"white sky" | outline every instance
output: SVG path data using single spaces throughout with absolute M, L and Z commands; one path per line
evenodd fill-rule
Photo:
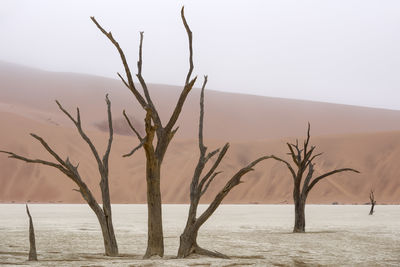
M 145 31 L 143 74 L 147 82 L 180 85 L 184 82 L 188 66 L 187 36 L 180 19 L 180 8 L 184 3 L 186 16 L 194 35 L 194 49 L 195 73 L 201 77 L 205 74 L 209 75 L 209 89 L 288 98 L 303 99 L 396 109 L 400 109 L 400 1 L 340 0 L 323 0 L 305 1 L 295 0 L 255 1 L 212 0 L 190 1 L 167 0 L 161 1 L 98 1 L 70 0 L 66 1 L 0 0 L 0 60 L 56 71 L 87 73 L 117 78 L 116 71 L 122 72 L 122 65 L 115 49 L 90 20 L 88 16 L 94 16 L 106 30 L 111 30 L 127 55 L 132 70 L 136 70 L 139 31 Z

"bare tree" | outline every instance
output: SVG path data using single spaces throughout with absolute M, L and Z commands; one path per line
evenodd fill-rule
M 374 211 L 374 207 L 376 203 L 374 196 L 374 192 L 371 188 L 370 197 L 369 195 L 371 205 L 371 209 L 370 210 L 369 215 L 373 215 Z
M 79 192 L 96 215 L 100 224 L 104 241 L 105 253 L 108 256 L 118 256 L 118 248 L 113 226 L 112 219 L 111 207 L 109 189 L 109 156 L 113 139 L 113 133 L 111 109 L 111 102 L 106 94 L 107 111 L 109 126 L 109 137 L 106 151 L 102 159 L 100 157 L 94 145 L 90 139 L 85 133 L 82 128 L 79 108 L 77 108 L 77 115 L 76 119 L 67 111 L 62 106 L 57 100 L 56 102 L 60 110 L 73 122 L 82 138 L 88 145 L 97 163 L 100 176 L 100 185 L 102 200 L 102 207 L 99 205 L 94 196 L 80 175 L 78 169 L 79 164 L 73 165 L 68 157 L 64 160 L 49 146 L 43 138 L 35 134 L 31 133 L 31 136 L 40 142 L 50 155 L 55 159 L 57 163 L 52 162 L 39 159 L 32 159 L 24 157 L 8 151 L 0 151 L 3 153 L 9 154 L 9 157 L 30 163 L 37 163 L 53 167 L 58 169 L 73 181 L 77 185 L 79 189 L 73 189 L 78 192 Z
M 247 173 L 253 170 L 253 167 L 261 161 L 270 158 L 266 156 L 258 158 L 245 167 L 236 172 L 227 182 L 221 191 L 216 195 L 214 199 L 205 211 L 197 218 L 197 209 L 200 199 L 207 190 L 214 179 L 220 172 L 216 170 L 227 151 L 229 147 L 229 143 L 226 143 L 223 148 L 212 151 L 207 154 L 207 148 L 204 144 L 203 139 L 204 102 L 204 91 L 207 80 L 207 76 L 205 76 L 201 91 L 200 102 L 199 136 L 199 147 L 200 153 L 197 165 L 195 169 L 190 187 L 190 207 L 186 225 L 184 230 L 180 237 L 180 244 L 177 257 L 182 258 L 186 257 L 193 253 L 222 258 L 229 258 L 225 255 L 215 251 L 210 251 L 200 247 L 197 243 L 197 236 L 200 228 L 215 211 L 230 191 L 236 186 L 242 183 L 241 178 Z M 216 160 L 212 165 L 208 172 L 203 175 L 203 171 L 207 162 L 215 155 L 218 155 Z
M 336 169 L 321 175 L 313 179 L 314 169 L 314 165 L 313 160 L 321 155 L 322 153 L 312 155 L 316 147 L 312 145 L 309 149 L 310 133 L 310 124 L 308 123 L 307 137 L 302 148 L 299 147 L 298 140 L 296 140 L 296 144 L 287 143 L 289 150 L 289 154 L 296 167 L 294 167 L 287 161 L 281 158 L 275 156 L 271 156 L 272 158 L 285 164 L 289 170 L 292 176 L 294 184 L 293 191 L 293 196 L 295 207 L 295 222 L 293 232 L 305 232 L 305 205 L 307 197 L 312 188 L 321 180 L 336 173 L 347 171 L 359 173 L 357 170 L 349 168 Z M 304 175 L 305 177 L 303 184 L 302 183 Z
M 188 25 L 184 15 L 184 9 L 182 6 L 181 17 L 189 39 L 189 70 L 186 77 L 185 84 L 182 90 L 175 107 L 167 123 L 163 125 L 157 110 L 152 100 L 146 83 L 142 75 L 142 54 L 143 32 L 140 33 L 139 55 L 139 59 L 137 63 L 138 71 L 136 76 L 143 90 L 144 96 L 138 91 L 134 83 L 133 78 L 124 53 L 119 44 L 114 38 L 111 32 L 107 32 L 96 20 L 94 17 L 90 17 L 100 31 L 108 38 L 115 47 L 120 55 L 127 79 L 127 81 L 118 73 L 119 77 L 123 83 L 133 94 L 141 106 L 146 111 L 145 122 L 145 128 L 146 136 L 142 137 L 137 130 L 133 127 L 125 113 L 124 114 L 129 124 L 141 143 L 129 153 L 123 156 L 129 156 L 138 149 L 143 146 L 146 157 L 147 205 L 148 203 L 148 238 L 147 249 L 144 257 L 148 258 L 154 255 L 163 256 L 164 250 L 161 203 L 160 181 L 161 175 L 161 166 L 168 147 L 178 128 L 175 126 L 187 96 L 196 82 L 197 77 L 191 78 L 192 72 L 194 67 L 193 62 L 192 33 Z
M 30 247 L 28 259 L 30 261 L 37 261 L 37 256 L 35 240 L 35 236 L 33 223 L 31 215 L 27 203 L 26 205 L 26 211 L 29 218 L 29 237 Z

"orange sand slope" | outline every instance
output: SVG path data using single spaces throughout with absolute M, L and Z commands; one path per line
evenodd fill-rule
M 221 146 L 228 140 L 232 146 L 220 168 L 223 172 L 204 197 L 204 202 L 209 202 L 233 172 L 259 156 L 273 154 L 287 158 L 285 142 L 294 139 L 286 136 L 304 136 L 307 121 L 312 122 L 312 142 L 323 155 L 316 163 L 317 172 L 325 172 L 334 168 L 351 167 L 361 170 L 361 174 L 346 173 L 331 177 L 319 183 L 309 197 L 309 203 L 363 203 L 368 201 L 369 189 L 374 188 L 378 203 L 400 203 L 400 167 L 397 161 L 400 155 L 400 112 L 395 111 L 304 101 L 282 99 L 206 91 L 206 119 L 205 124 L 206 145 L 211 149 Z M 69 156 L 72 161 L 80 164 L 79 170 L 97 196 L 99 179 L 96 164 L 86 144 L 82 142 L 73 126 L 57 109 L 53 99 L 59 99 L 71 112 L 78 105 L 81 109 L 83 124 L 100 151 L 104 150 L 107 138 L 104 128 L 105 110 L 104 94 L 109 91 L 113 109 L 113 116 L 118 123 L 111 155 L 110 178 L 113 203 L 143 203 L 146 199 L 144 174 L 145 166 L 143 151 L 139 151 L 131 158 L 120 157 L 138 143 L 129 133 L 121 119 L 121 113 L 124 108 L 136 118 L 136 122 L 140 127 L 142 112 L 127 89 L 122 87 L 119 81 L 86 75 L 46 72 L 0 62 L 0 122 L 2 126 L 0 133 L 1 142 L 0 149 L 10 150 L 35 158 L 50 159 L 44 150 L 28 133 L 35 132 L 47 140 L 50 145 L 64 157 Z M 73 190 L 74 184 L 56 170 L 49 167 L 23 163 L 0 154 L 0 202 L 18 201 L 65 202 L 82 202 L 79 194 Z M 165 203 L 187 203 L 189 185 L 198 155 L 196 135 L 198 120 L 198 90 L 194 90 L 188 100 L 179 123 L 181 127 L 168 152 L 163 165 L 162 194 Z M 283 165 L 271 160 L 259 164 L 255 171 L 246 176 L 245 183 L 237 187 L 224 203 L 290 203 L 292 181 L 288 172 Z M 151 92 L 162 116 L 166 118 L 170 113 L 179 93 L 179 87 L 156 85 L 151 85 Z

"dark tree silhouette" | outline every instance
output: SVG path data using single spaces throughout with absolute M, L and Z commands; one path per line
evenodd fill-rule
M 33 223 L 31 215 L 27 203 L 26 205 L 26 211 L 29 218 L 29 237 L 30 247 L 28 259 L 30 261 L 37 261 L 37 254 L 36 249 L 35 236 Z
M 138 71 L 136 76 L 143 90 L 144 96 L 137 90 L 129 67 L 124 53 L 119 44 L 114 38 L 111 32 L 107 32 L 96 20 L 94 17 L 90 17 L 100 31 L 108 38 L 118 51 L 126 74 L 127 81 L 118 73 L 119 77 L 127 88 L 131 91 L 142 108 L 146 111 L 145 122 L 145 130 L 146 134 L 143 138 L 137 130 L 133 127 L 125 113 L 124 114 L 130 126 L 140 141 L 139 145 L 130 152 L 124 156 L 129 156 L 142 147 L 144 148 L 146 157 L 147 205 L 148 203 L 148 238 L 147 249 L 144 257 L 148 258 L 154 255 L 163 256 L 164 250 L 160 185 L 161 171 L 161 166 L 168 147 L 178 128 L 175 126 L 187 96 L 196 82 L 197 77 L 191 78 L 192 72 L 194 67 L 193 62 L 192 33 L 188 25 L 184 15 L 184 9 L 182 6 L 181 13 L 181 18 L 189 39 L 189 68 L 184 85 L 172 114 L 166 124 L 162 123 L 160 117 L 151 97 L 146 83 L 142 75 L 142 56 L 143 32 L 140 33 L 139 55 L 139 59 L 137 63 Z
M 88 145 L 97 163 L 100 176 L 100 186 L 102 198 L 102 208 L 98 203 L 94 196 L 80 175 L 78 169 L 79 164 L 75 166 L 73 165 L 68 157 L 64 160 L 51 148 L 43 138 L 35 134 L 31 133 L 31 136 L 40 142 L 50 155 L 55 159 L 57 163 L 52 162 L 39 159 L 32 159 L 24 157 L 8 151 L 0 151 L 9 155 L 9 157 L 30 163 L 37 163 L 53 167 L 58 169 L 73 181 L 77 185 L 79 189 L 73 189 L 81 194 L 83 198 L 94 212 L 97 217 L 101 227 L 105 249 L 105 254 L 108 256 L 118 256 L 118 248 L 113 226 L 112 219 L 111 207 L 109 189 L 109 164 L 108 164 L 113 138 L 113 133 L 111 109 L 111 102 L 106 94 L 107 111 L 109 126 L 109 137 L 106 151 L 102 159 L 100 157 L 93 143 L 83 130 L 81 125 L 81 121 L 79 108 L 77 108 L 77 115 L 76 119 L 72 117 L 70 113 L 63 108 L 61 104 L 57 101 L 56 102 L 60 110 L 73 122 L 82 138 Z
M 225 155 L 229 147 L 229 143 L 226 143 L 222 149 L 218 149 L 208 153 L 203 141 L 204 98 L 204 91 L 207 80 L 207 76 L 205 76 L 201 91 L 200 102 L 199 136 L 199 147 L 200 153 L 198 162 L 194 172 L 190 188 L 190 207 L 186 225 L 184 230 L 180 237 L 180 245 L 178 251 L 177 257 L 182 258 L 186 257 L 193 253 L 222 258 L 229 258 L 225 255 L 215 251 L 210 251 L 200 247 L 197 243 L 197 236 L 200 228 L 215 211 L 230 191 L 236 186 L 242 183 L 241 178 L 247 173 L 253 170 L 253 167 L 261 161 L 270 158 L 266 156 L 258 158 L 245 167 L 236 172 L 232 177 L 225 185 L 221 191 L 216 195 L 214 199 L 205 211 L 197 218 L 197 208 L 201 197 L 207 190 L 214 179 L 220 172 L 216 171 L 216 169 Z M 218 155 L 216 160 L 212 165 L 208 172 L 203 175 L 203 171 L 207 162 L 215 155 Z
M 374 211 L 374 207 L 376 203 L 374 196 L 374 192 L 371 188 L 370 197 L 369 195 L 371 205 L 371 209 L 370 210 L 369 215 L 373 215 Z
M 305 206 L 307 197 L 312 188 L 321 180 L 336 173 L 347 171 L 359 173 L 357 170 L 349 168 L 336 169 L 321 175 L 313 179 L 314 171 L 314 165 L 313 160 L 321 155 L 322 153 L 313 155 L 314 151 L 316 147 L 314 146 L 309 147 L 310 135 L 310 124 L 308 123 L 307 137 L 302 148 L 299 147 L 298 140 L 296 140 L 296 144 L 287 143 L 289 150 L 289 154 L 294 164 L 294 167 L 287 161 L 281 158 L 271 155 L 272 158 L 285 164 L 289 170 L 293 179 L 294 184 L 293 191 L 293 197 L 295 208 L 295 222 L 293 232 L 305 232 Z M 302 179 L 305 175 L 305 180 Z

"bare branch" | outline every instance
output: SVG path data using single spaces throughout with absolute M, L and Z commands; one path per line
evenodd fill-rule
M 343 169 L 339 169 L 331 171 L 320 176 L 314 179 L 311 183 L 307 190 L 307 193 L 314 187 L 316 183 L 317 183 L 321 180 L 327 177 L 336 173 L 347 171 L 355 172 L 356 173 L 360 173 L 360 172 L 354 169 L 350 168 L 341 168 Z
M 199 228 L 213 213 L 217 208 L 228 193 L 236 186 L 241 183 L 241 178 L 247 173 L 254 170 L 253 167 L 260 162 L 267 159 L 272 158 L 271 156 L 264 156 L 255 160 L 249 164 L 245 167 L 241 169 L 234 175 L 232 177 L 226 184 L 223 189 L 219 192 L 212 202 L 208 207 L 197 220 L 196 223 L 196 227 Z
M 203 131 L 204 113 L 204 90 L 208 80 L 208 76 L 204 76 L 204 79 L 203 84 L 201 89 L 200 102 L 200 109 L 199 126 L 199 130 L 198 134 L 199 138 L 199 148 L 202 156 L 204 156 L 205 153 L 207 148 L 204 146 L 203 137 Z
M 104 167 L 107 171 L 108 173 L 108 162 L 109 156 L 111 149 L 113 138 L 113 128 L 112 121 L 111 106 L 111 102 L 109 99 L 108 94 L 106 94 L 107 113 L 108 120 L 109 126 L 109 138 L 107 148 L 105 153 L 103 157 L 103 165 Z
M 121 74 L 117 72 L 117 74 L 121 80 L 128 89 L 130 89 L 129 85 L 121 75 Z
M 65 110 L 61 104 L 57 101 L 56 102 L 59 107 L 74 123 L 79 133 L 84 140 L 89 146 L 91 150 L 93 155 L 95 158 L 97 162 L 100 173 L 102 172 L 103 164 L 96 149 L 94 145 L 90 139 L 83 130 L 81 124 L 79 108 L 77 108 L 77 118 L 76 120 L 70 115 L 68 111 Z
M 139 140 L 139 141 L 143 141 L 143 138 L 139 133 L 133 126 L 130 120 L 125 111 L 124 109 L 123 111 L 123 115 L 125 118 L 128 124 L 131 129 L 136 135 Z
M 217 149 L 213 151 L 208 153 L 206 157 L 204 159 L 205 163 L 220 151 L 220 148 Z
M 310 136 L 310 124 L 308 121 L 307 137 L 304 143 L 304 158 L 306 158 L 308 144 L 309 144 Z
M 199 190 L 202 191 L 204 185 L 211 176 L 215 171 L 215 170 L 219 165 L 221 161 L 225 155 L 230 146 L 227 142 L 219 153 L 217 160 L 215 161 L 213 165 L 208 172 L 201 180 L 199 184 Z
M 128 153 L 123 155 L 123 157 L 128 157 L 132 155 L 144 145 L 145 141 L 145 139 L 141 139 L 143 140 L 139 143 L 139 145 L 132 149 L 131 152 Z
M 30 135 L 39 141 L 42 145 L 48 152 L 50 154 L 56 159 L 56 161 L 60 163 L 61 165 L 66 167 L 65 163 L 57 153 L 53 150 L 50 147 L 44 140 L 44 139 L 39 136 L 35 134 L 31 133 Z
M 97 27 L 111 42 L 116 48 L 118 51 L 125 69 L 126 75 L 128 79 L 128 83 L 124 82 L 124 84 L 128 85 L 128 87 L 134 95 L 142 107 L 144 108 L 148 105 L 142 96 L 135 87 L 130 69 L 128 64 L 124 53 L 119 44 L 113 37 L 111 32 L 107 32 L 96 20 L 92 15 L 91 19 Z M 123 80 L 121 76 L 119 75 L 122 80 Z
M 137 63 L 138 69 L 137 77 L 141 85 L 146 99 L 149 106 L 152 110 L 152 115 L 154 120 L 157 125 L 161 125 L 161 122 L 157 111 L 153 103 L 149 93 L 147 85 L 142 75 L 142 48 L 144 35 L 143 30 L 140 34 L 139 54 L 139 59 Z
M 29 163 L 36 163 L 45 165 L 53 167 L 58 169 L 69 176 L 70 172 L 63 165 L 39 159 L 32 159 L 21 156 L 12 152 L 6 151 L 2 151 L 1 149 L 0 153 L 4 153 L 9 155 L 9 158 L 13 158 L 16 159 Z
M 287 167 L 290 171 L 293 177 L 294 180 L 296 176 L 296 174 L 294 170 L 290 164 L 291 163 L 289 163 L 286 161 L 280 158 L 273 155 L 269 156 L 273 159 L 274 159 L 281 162 L 285 163 Z
M 304 181 L 303 187 L 302 190 L 302 196 L 306 197 L 306 194 L 308 194 L 308 187 L 313 175 L 314 171 L 314 164 L 312 164 L 309 160 L 309 164 L 307 164 L 309 169 L 306 177 Z
M 211 176 L 206 185 L 205 185 L 203 190 L 201 191 L 200 196 L 201 197 L 207 190 L 209 186 L 214 179 L 218 174 L 222 173 L 222 171 L 218 172 L 216 172 Z
M 192 38 L 192 33 L 188 24 L 185 17 L 184 12 L 184 7 L 182 7 L 181 11 L 181 15 L 182 21 L 186 30 L 188 36 L 189 44 L 189 69 L 185 82 L 185 86 L 188 84 L 191 77 L 192 72 L 194 67 L 193 62 L 193 57 Z
M 165 128 L 165 131 L 169 133 L 175 124 L 181 112 L 182 108 L 187 96 L 193 87 L 197 79 L 197 77 L 196 77 L 193 79 L 186 85 L 185 86 L 180 96 L 173 112 Z
M 301 158 L 300 160 L 299 158 L 299 154 L 296 155 L 293 149 L 294 146 L 297 150 L 298 152 L 298 147 L 297 147 L 293 144 L 291 144 L 287 143 L 288 149 L 289 147 L 290 152 L 289 154 L 291 155 L 293 162 L 297 165 L 295 166 L 299 166 Z

